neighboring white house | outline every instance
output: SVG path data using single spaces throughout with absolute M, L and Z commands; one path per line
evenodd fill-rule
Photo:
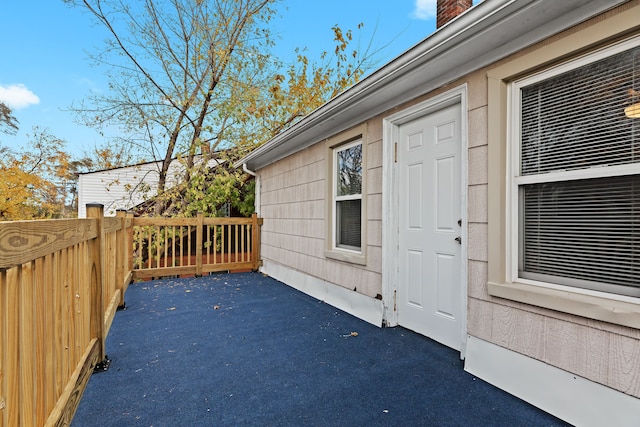
M 157 192 L 160 171 L 162 166 L 162 161 L 155 161 L 111 169 L 79 174 L 78 187 L 78 218 L 86 218 L 86 204 L 91 203 L 99 203 L 104 205 L 104 212 L 106 216 L 115 216 L 116 211 L 121 209 L 128 210 L 142 203 Z M 184 169 L 183 163 L 175 159 L 171 163 L 167 176 L 167 186 L 171 187 L 179 179 Z

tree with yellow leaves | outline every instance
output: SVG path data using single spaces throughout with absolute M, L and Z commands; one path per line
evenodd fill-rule
M 75 179 L 68 169 L 70 162 L 70 157 L 63 149 L 64 145 L 63 141 L 36 127 L 29 145 L 30 149 L 16 152 L 0 145 L 0 221 L 59 217 L 64 215 L 68 181 Z M 7 134 L 15 134 L 18 129 L 18 122 L 7 105 L 0 101 L 0 132 Z
M 155 214 L 161 214 L 169 210 L 187 212 L 192 201 L 211 203 L 198 189 L 202 186 L 202 176 L 211 174 L 220 164 L 247 153 L 358 80 L 364 71 L 367 57 L 349 49 L 352 32 L 333 27 L 335 50 L 323 55 L 318 62 L 312 62 L 299 51 L 295 64 L 285 65 L 272 55 L 273 40 L 270 31 L 270 23 L 276 16 L 278 0 L 147 0 L 131 3 L 114 0 L 64 0 L 70 4 L 83 8 L 110 34 L 105 49 L 92 55 L 97 64 L 108 68 L 111 93 L 98 94 L 72 107 L 86 124 L 96 127 L 118 126 L 126 137 L 124 144 L 147 150 L 147 160 L 162 161 L 159 177 L 159 192 L 155 199 Z M 184 175 L 178 188 L 167 188 L 169 166 L 174 160 L 184 163 Z M 222 167 L 227 179 L 242 179 Z
M 69 155 L 64 149 L 65 142 L 42 129 L 36 127 L 29 139 L 28 149 L 23 149 L 16 152 L 4 147 L 0 149 L 0 216 L 0 220 L 15 220 L 49 218 L 58 218 L 64 216 L 70 182 L 75 179 L 70 169 L 71 164 Z

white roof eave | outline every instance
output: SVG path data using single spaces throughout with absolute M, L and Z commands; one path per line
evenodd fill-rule
M 244 165 L 252 170 L 257 170 L 353 126 L 503 58 L 627 1 L 625 0 L 485 0 L 439 29 L 423 41 L 309 114 L 296 124 L 270 140 L 236 163 L 235 168 Z

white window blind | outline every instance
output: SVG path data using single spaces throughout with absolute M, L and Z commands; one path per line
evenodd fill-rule
M 518 184 L 519 204 L 519 236 L 518 275 L 525 278 L 640 297 L 640 120 L 625 117 L 624 109 L 632 100 L 632 90 L 640 90 L 640 46 L 630 49 L 528 85 L 520 87 L 520 153 L 519 176 L 527 177 L 526 183 Z M 610 170 L 621 165 L 632 165 L 625 174 L 611 174 Z M 587 179 L 576 179 L 567 172 L 586 170 Z

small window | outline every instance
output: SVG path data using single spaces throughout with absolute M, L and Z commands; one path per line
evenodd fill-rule
M 640 119 L 628 117 L 624 109 L 640 100 L 640 47 L 628 45 L 586 57 L 548 72 L 515 83 L 512 87 L 512 104 L 514 108 L 511 216 L 513 251 L 512 265 L 513 279 L 522 279 L 631 296 L 640 296 Z
M 362 181 L 363 177 L 362 158 L 362 142 L 360 140 L 338 147 L 333 150 L 333 227 L 334 248 L 357 252 L 361 252 L 362 244 Z

